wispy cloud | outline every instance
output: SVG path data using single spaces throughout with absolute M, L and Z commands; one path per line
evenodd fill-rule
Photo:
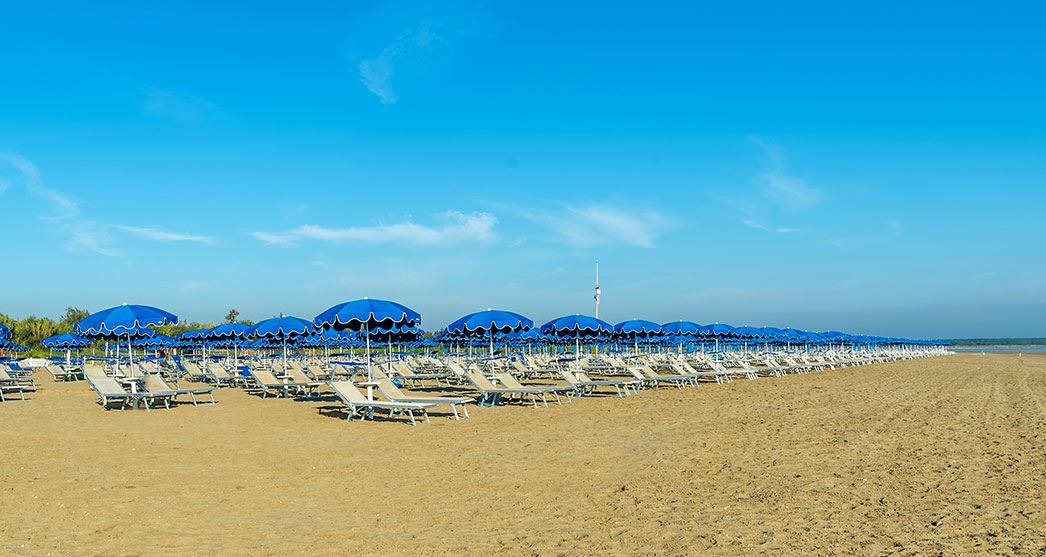
M 146 113 L 171 119 L 181 122 L 188 122 L 200 120 L 209 112 L 214 110 L 216 106 L 214 102 L 183 92 L 148 87 L 144 89 L 145 97 L 141 102 L 142 108 Z
M 396 65 L 407 57 L 417 56 L 432 45 L 432 43 L 441 38 L 434 32 L 432 21 L 422 21 L 417 28 L 400 34 L 375 57 L 361 61 L 357 66 L 361 82 L 373 93 L 378 97 L 381 103 L 388 105 L 395 103 L 398 98 L 393 88 L 392 81 L 396 71 Z
M 494 228 L 498 221 L 494 215 L 482 212 L 464 213 L 457 211 L 447 211 L 438 216 L 441 224 L 433 226 L 421 225 L 408 219 L 395 224 L 341 228 L 330 228 L 310 224 L 288 231 L 276 232 L 256 231 L 251 234 L 256 238 L 272 245 L 295 246 L 302 240 L 315 240 L 339 243 L 378 244 L 400 244 L 432 246 L 467 243 L 491 243 L 497 238 Z
M 764 149 L 767 157 L 766 169 L 753 179 L 763 195 L 770 201 L 787 210 L 798 211 L 808 209 L 820 203 L 824 197 L 820 190 L 809 185 L 804 179 L 794 176 L 787 170 L 782 151 L 777 147 L 770 144 L 755 136 L 750 136 L 750 140 Z
M 5 151 L 0 151 L 0 193 L 13 185 L 19 185 L 32 195 L 50 201 L 57 212 L 52 213 L 45 217 L 46 220 L 57 220 L 66 219 L 77 215 L 80 211 L 78 204 L 72 200 L 63 192 L 45 187 L 42 182 L 40 170 L 30 161 L 19 155 Z
M 801 231 L 795 228 L 777 226 L 777 227 L 770 226 L 750 219 L 745 219 L 741 222 L 746 226 L 751 228 L 773 233 L 796 233 Z
M 214 244 L 213 238 L 206 236 L 193 234 L 177 233 L 155 228 L 149 228 L 120 225 L 115 225 L 115 228 L 129 232 L 137 236 L 148 239 L 162 242 L 181 241 L 196 242 L 208 244 Z
M 73 222 L 68 229 L 69 239 L 68 250 L 74 252 L 85 250 L 100 255 L 112 257 L 121 255 L 120 251 L 114 247 L 114 241 L 108 232 L 109 227 L 93 221 Z
M 657 236 L 663 232 L 677 227 L 679 223 L 673 218 L 654 210 L 626 209 L 600 204 L 590 204 L 582 206 L 575 206 L 563 204 L 560 210 L 523 210 L 515 209 L 520 215 L 557 234 L 561 240 L 568 244 L 582 247 L 604 245 L 628 245 L 640 247 L 654 247 Z

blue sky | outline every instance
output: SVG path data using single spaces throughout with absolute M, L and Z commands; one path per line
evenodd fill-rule
M 770 2 L 605 4 L 527 3 L 521 6 L 447 2 L 301 2 L 292 7 L 182 2 L 160 9 L 133 3 L 36 2 L 7 7 L 0 21 L 0 196 L 5 264 L 0 313 L 57 316 L 69 305 L 95 310 L 126 302 L 160 306 L 188 320 L 219 320 L 233 307 L 252 320 L 283 313 L 311 317 L 333 304 L 366 296 L 397 300 L 423 313 L 428 330 L 487 306 L 519 311 L 541 322 L 565 313 L 592 313 L 593 266 L 600 261 L 601 316 L 612 322 L 638 317 L 662 322 L 676 319 L 921 337 L 1046 335 L 1046 223 L 1046 103 L 1044 9 L 1031 3 L 829 2 L 793 6 Z

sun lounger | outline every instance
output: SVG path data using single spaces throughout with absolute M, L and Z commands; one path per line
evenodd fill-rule
M 169 384 L 158 374 L 151 374 L 144 377 L 144 386 L 147 392 L 154 394 L 170 396 L 173 401 L 179 395 L 188 394 L 193 405 L 199 406 L 196 395 L 206 395 L 211 399 L 208 404 L 212 405 L 216 403 L 213 396 L 213 392 L 217 388 L 211 387 L 184 389 L 173 387 Z
M 109 404 L 115 402 L 120 402 L 121 409 L 129 407 L 136 408 L 139 402 L 144 403 L 146 410 L 150 410 L 150 402 L 160 401 L 164 403 L 165 407 L 169 407 L 169 402 L 172 395 L 167 393 L 159 394 L 144 392 L 128 393 L 112 377 L 104 376 L 96 376 L 88 374 L 86 378 L 90 386 L 100 398 L 100 403 L 105 411 L 110 409 Z
M 351 381 L 332 381 L 329 385 L 341 401 L 349 407 L 347 422 L 359 411 L 361 421 L 367 418 L 373 419 L 373 413 L 375 409 L 382 409 L 389 410 L 389 418 L 393 417 L 398 412 L 407 414 L 412 424 L 416 426 L 414 411 L 419 410 L 423 412 L 426 422 L 430 422 L 426 409 L 436 407 L 436 403 L 398 402 L 388 402 L 368 399 Z
M 537 389 L 497 387 L 481 373 L 472 371 L 465 374 L 466 380 L 481 393 L 480 404 L 485 404 L 496 405 L 503 395 L 507 395 L 510 398 L 521 398 L 524 396 L 529 396 L 535 408 L 539 407 L 536 401 L 537 395 L 540 395 L 546 408 L 548 407 L 547 400 L 543 391 Z
M 659 385 L 664 382 L 669 382 L 674 384 L 677 388 L 682 389 L 688 383 L 692 382 L 695 379 L 685 375 L 663 375 L 654 371 L 646 365 L 631 365 L 626 368 L 638 380 L 651 383 L 655 385 Z
M 215 383 L 218 385 L 236 386 L 243 383 L 246 383 L 246 378 L 229 374 L 222 365 L 215 362 L 208 362 L 206 365 L 206 371 Z
M 17 394 L 19 400 L 24 400 L 24 394 L 27 389 L 23 386 L 11 384 L 0 384 L 0 401 L 7 401 L 11 395 Z
M 559 373 L 563 379 L 567 381 L 579 394 L 588 394 L 593 393 L 601 386 L 610 386 L 614 387 L 619 397 L 625 397 L 630 396 L 636 392 L 641 382 L 637 380 L 593 380 L 587 376 L 584 372 L 568 370 L 560 370 Z
M 36 389 L 35 377 L 28 376 L 14 377 L 9 374 L 7 369 L 3 368 L 0 368 L 0 385 L 11 387 L 20 387 L 24 391 L 35 391 Z
M 318 388 L 324 384 L 323 382 L 309 381 L 302 382 L 282 381 L 274 376 L 272 372 L 266 369 L 257 368 L 252 370 L 255 379 L 256 385 L 263 393 L 263 398 L 266 398 L 270 390 L 275 390 L 278 395 L 289 396 L 291 390 L 294 390 L 303 395 L 309 397 L 318 397 Z
M 456 420 L 464 419 L 469 417 L 466 404 L 475 400 L 471 397 L 441 396 L 418 394 L 407 394 L 394 384 L 383 372 L 377 371 L 375 377 L 380 393 L 392 402 L 432 403 L 437 404 L 449 404 Z M 461 406 L 465 418 L 459 416 L 457 406 Z
M 548 393 L 553 395 L 556 399 L 558 404 L 563 404 L 559 397 L 559 393 L 564 393 L 567 398 L 567 403 L 571 402 L 572 395 L 574 391 L 573 386 L 526 386 L 520 383 L 511 373 L 505 372 L 495 374 L 494 378 L 501 382 L 507 388 L 530 391 L 543 394 Z
M 45 370 L 52 376 L 54 381 L 74 379 L 72 380 L 83 379 L 83 368 L 76 368 L 67 371 L 58 365 L 45 365 Z

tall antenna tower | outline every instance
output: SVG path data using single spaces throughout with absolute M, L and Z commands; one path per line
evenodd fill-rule
M 600 297 L 601 291 L 598 282 L 598 262 L 596 262 L 595 275 L 595 292 L 594 296 L 595 304 L 595 317 L 598 318 L 598 313 Z

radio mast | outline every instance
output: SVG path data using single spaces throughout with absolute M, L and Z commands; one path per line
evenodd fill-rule
M 596 262 L 595 275 L 595 292 L 594 296 L 595 304 L 595 313 L 594 317 L 598 318 L 598 313 L 600 297 L 601 291 L 598 282 L 598 262 Z

